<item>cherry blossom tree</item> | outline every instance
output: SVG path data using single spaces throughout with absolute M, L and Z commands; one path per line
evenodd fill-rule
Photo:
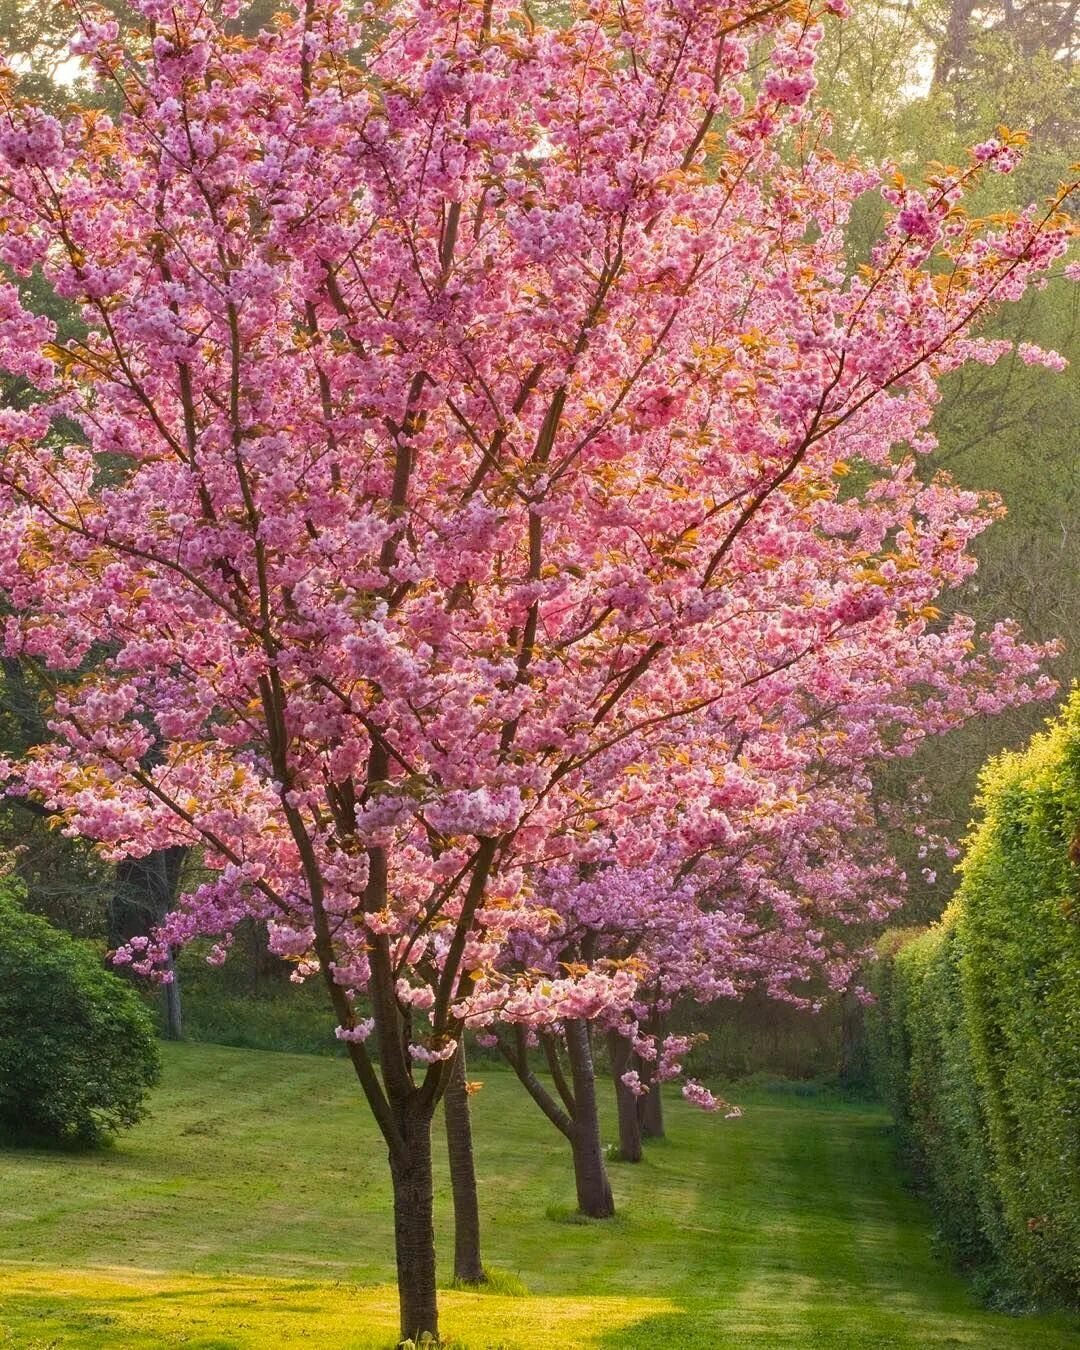
M 815 686 L 812 662 L 803 667 L 803 684 L 790 686 L 796 704 L 782 720 L 773 701 L 755 738 L 749 708 L 742 711 L 738 759 L 717 757 L 710 780 L 695 782 L 688 753 L 672 743 L 666 747 L 668 808 L 656 782 L 647 793 L 649 844 L 642 849 L 636 830 L 626 840 L 594 838 L 592 862 L 547 867 L 536 876 L 537 889 L 559 917 L 543 937 L 517 936 L 505 958 L 519 982 L 531 982 L 545 998 L 565 973 L 597 966 L 629 975 L 621 1001 L 609 1000 L 573 1027 L 559 1018 L 558 1001 L 491 1037 L 541 1110 L 571 1144 L 580 1207 L 594 1218 L 614 1213 L 614 1201 L 604 1172 L 586 1021 L 607 1032 L 609 1061 L 615 1082 L 621 1159 L 640 1161 L 642 1116 L 662 1134 L 658 1103 L 661 1085 L 679 1077 L 694 1038 L 659 1031 L 676 1004 L 736 999 L 752 989 L 803 1007 L 818 1006 L 808 989 L 847 991 L 869 954 L 868 925 L 882 920 L 904 899 L 906 878 L 889 852 L 866 765 L 912 749 L 923 738 L 973 713 L 977 700 L 958 701 L 941 717 L 928 708 L 911 736 L 899 740 L 896 727 L 921 703 L 926 670 L 889 669 L 886 658 L 873 685 L 873 708 L 859 709 L 854 688 L 830 717 L 805 694 Z M 691 1079 L 683 1084 L 684 1097 L 712 1111 L 728 1106 Z M 528 1051 L 541 1047 L 550 1073 L 551 1088 L 534 1073 Z M 865 735 L 853 754 L 847 728 L 862 721 Z M 862 676 L 873 673 L 869 655 Z
M 236 1 L 137 0 L 134 28 L 76 3 L 77 48 L 123 113 L 86 112 L 63 123 L 4 88 L 0 126 L 0 366 L 35 392 L 0 415 L 0 587 L 9 606 L 5 652 L 56 672 L 48 743 L 3 768 L 10 792 L 31 796 L 115 860 L 169 848 L 197 848 L 207 880 L 116 959 L 163 978 L 173 946 L 208 937 L 219 960 L 242 920 L 265 922 L 272 950 L 326 985 L 353 1068 L 389 1150 L 403 1334 L 437 1333 L 430 1127 L 466 1025 L 579 1026 L 623 1009 L 637 985 L 631 968 L 587 960 L 542 983 L 505 965 L 516 944 L 546 941 L 561 918 L 544 896 L 544 871 L 608 861 L 639 868 L 670 830 L 670 783 L 691 782 L 683 840 L 723 848 L 725 803 L 746 775 L 738 721 L 776 718 L 779 754 L 798 724 L 861 693 L 844 741 L 852 764 L 877 742 L 1039 692 L 1038 653 L 1004 625 L 982 636 L 961 618 L 940 627 L 931 599 L 971 566 L 964 546 L 995 508 L 945 481 L 918 482 L 939 377 L 967 360 L 993 360 L 1005 347 L 971 337 L 971 324 L 1059 260 L 1069 235 L 1061 200 L 989 222 L 968 219 L 961 199 L 981 172 L 1012 167 L 1016 147 L 992 140 L 923 189 L 830 156 L 809 107 L 820 22 L 843 1 L 597 0 L 547 24 L 499 0 L 371 0 L 355 19 L 334 0 L 311 0 L 249 37 Z M 880 188 L 894 213 L 868 268 L 849 275 L 842 236 L 854 200 Z M 35 274 L 80 312 L 83 336 L 62 341 L 18 281 Z M 925 685 L 921 703 L 877 697 L 883 669 L 900 666 Z

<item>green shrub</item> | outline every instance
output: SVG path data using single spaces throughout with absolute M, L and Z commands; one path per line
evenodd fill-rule
M 871 982 L 878 1001 L 869 1018 L 868 1035 L 875 1085 L 895 1116 L 902 1145 L 931 1193 L 945 1241 L 998 1303 L 1033 1298 L 1078 1302 L 1080 1287 L 1080 690 L 1048 733 L 1036 738 L 1026 752 L 992 761 L 983 774 L 979 803 L 984 817 L 969 842 L 957 896 L 940 923 L 925 933 L 892 933 L 882 942 Z
M 5 1137 L 78 1145 L 94 1145 L 109 1133 L 134 1124 L 143 1113 L 144 1095 L 158 1077 L 158 1055 L 150 1018 L 134 988 L 104 968 L 94 950 L 21 908 L 9 890 L 0 894 L 0 1131 Z

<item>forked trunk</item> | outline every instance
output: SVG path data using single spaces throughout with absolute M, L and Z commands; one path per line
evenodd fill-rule
M 454 1257 L 454 1278 L 459 1282 L 477 1284 L 487 1281 L 481 1258 L 477 1186 L 468 1096 L 465 1051 L 463 1041 L 453 1062 L 443 1100 L 448 1154 L 453 1199 L 455 1234 Z
M 623 1161 L 636 1163 L 642 1160 L 641 1130 L 638 1113 L 638 1098 L 621 1079 L 633 1068 L 634 1056 L 632 1044 L 626 1037 L 613 1030 L 609 1032 L 608 1043 L 617 1106 L 620 1156 Z
M 398 1116 L 404 1146 L 399 1157 L 391 1153 L 390 1164 L 393 1184 L 396 1258 L 400 1308 L 400 1331 L 402 1340 L 412 1339 L 418 1342 L 424 1334 L 438 1341 L 435 1246 L 433 1220 L 433 1182 L 430 1114 L 408 1111 Z
M 603 1157 L 596 1094 L 594 1069 L 587 1024 L 577 1019 L 565 1022 L 567 1051 L 571 1068 L 575 1106 L 572 1144 L 576 1186 L 579 1209 L 586 1216 L 596 1218 L 611 1218 L 616 1211 Z

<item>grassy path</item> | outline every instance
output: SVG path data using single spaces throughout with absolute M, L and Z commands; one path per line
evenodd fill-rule
M 728 1123 L 674 1104 L 669 1112 L 672 1140 L 652 1147 L 644 1164 L 611 1169 L 621 1217 L 602 1225 L 573 1222 L 566 1146 L 508 1076 L 491 1071 L 475 1103 L 487 1260 L 501 1272 L 496 1293 L 444 1293 L 445 1331 L 467 1350 L 719 1350 L 724 1347 L 848 1348 L 966 1346 L 984 1350 L 1080 1350 L 1080 1318 L 1011 1318 L 982 1311 L 932 1252 L 926 1213 L 895 1176 L 882 1114 L 872 1108 L 795 1095 L 750 1098 L 744 1119 Z M 174 1346 L 215 1350 L 306 1346 L 326 1350 L 375 1350 L 393 1343 L 396 1301 L 389 1284 L 390 1225 L 382 1153 L 342 1061 L 195 1046 L 167 1047 L 167 1073 L 151 1118 L 113 1149 L 83 1158 L 25 1151 L 0 1153 L 0 1347 L 142 1350 Z M 444 1173 L 439 1174 L 439 1209 L 449 1215 Z M 449 1233 L 440 1233 L 445 1270 Z

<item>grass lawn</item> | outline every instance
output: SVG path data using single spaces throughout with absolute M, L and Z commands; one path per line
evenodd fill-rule
M 673 1102 L 668 1111 L 671 1140 L 651 1147 L 643 1165 L 611 1167 L 620 1216 L 607 1224 L 572 1222 L 572 1181 L 566 1147 L 511 1077 L 494 1070 L 474 1100 L 487 1261 L 500 1272 L 498 1292 L 443 1294 L 444 1331 L 469 1350 L 571 1350 L 688 1350 L 724 1347 L 975 1347 L 979 1350 L 1080 1350 L 1080 1318 L 1009 1318 L 979 1310 L 965 1288 L 933 1255 L 926 1212 L 897 1178 L 881 1111 L 819 1097 L 751 1095 L 742 1121 L 723 1121 Z M 83 1350 L 305 1346 L 326 1350 L 373 1350 L 393 1344 L 396 1321 L 388 1190 L 382 1149 L 344 1061 L 185 1044 L 165 1047 L 166 1074 L 150 1119 L 111 1149 L 82 1157 L 25 1150 L 0 1153 L 0 1347 L 77 1347 Z M 438 1175 L 442 1269 L 448 1269 L 449 1200 L 444 1169 Z

